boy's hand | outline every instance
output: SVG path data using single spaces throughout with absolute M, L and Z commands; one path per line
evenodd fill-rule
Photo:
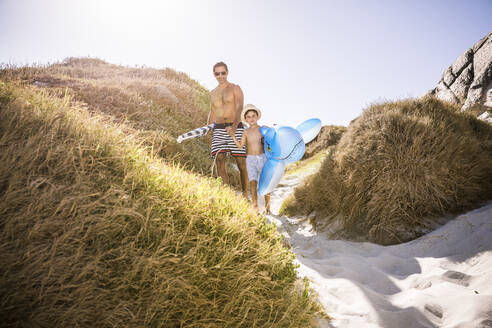
M 231 136 L 234 136 L 234 131 L 232 127 L 230 126 L 226 126 L 228 127 L 225 127 L 226 132 Z

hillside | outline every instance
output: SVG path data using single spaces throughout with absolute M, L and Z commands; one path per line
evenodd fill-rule
M 244 200 L 215 180 L 198 176 L 164 162 L 152 147 L 158 126 L 153 125 L 152 115 L 162 114 L 147 111 L 148 120 L 138 116 L 145 106 L 116 115 L 117 106 L 88 106 L 89 97 L 82 103 L 77 88 L 89 91 L 102 88 L 108 80 L 97 81 L 97 70 L 83 71 L 83 61 L 66 69 L 63 63 L 47 69 L 60 71 L 57 82 L 40 79 L 45 69 L 26 68 L 1 72 L 0 93 L 0 253 L 0 295 L 2 323 L 7 326 L 107 327 L 308 327 L 317 308 L 303 283 L 298 284 L 292 254 L 283 248 L 281 239 L 275 230 L 253 212 Z M 117 89 L 128 83 L 129 90 L 136 86 L 125 80 L 124 74 L 148 72 L 120 68 L 101 63 L 102 69 L 121 70 L 122 84 Z M 107 94 L 121 96 L 118 101 L 140 102 L 142 98 L 125 98 L 126 93 L 113 91 Z M 33 78 L 52 86 L 37 87 Z M 74 73 L 69 76 L 65 69 Z
M 4 67 L 0 71 L 0 80 L 26 86 L 33 86 L 40 90 L 47 90 L 51 95 L 85 108 L 90 112 L 110 115 L 112 122 L 118 124 L 122 123 L 133 129 L 133 134 L 154 152 L 170 163 L 177 163 L 197 173 L 209 175 L 212 162 L 210 158 L 210 136 L 179 144 L 175 141 L 177 136 L 187 131 L 206 124 L 209 107 L 208 91 L 184 73 L 177 72 L 171 69 L 133 68 L 110 64 L 99 59 L 87 58 L 67 58 L 63 62 L 45 66 Z M 229 172 L 232 177 L 230 184 L 239 185 L 239 175 L 229 166 Z

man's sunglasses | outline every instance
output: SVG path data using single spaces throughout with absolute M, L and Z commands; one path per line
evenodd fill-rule
M 214 72 L 215 76 L 223 75 L 224 76 L 228 73 L 226 71 L 223 71 L 219 72 Z

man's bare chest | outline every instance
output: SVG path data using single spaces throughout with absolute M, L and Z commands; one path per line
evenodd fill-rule
M 211 97 L 212 102 L 215 107 L 221 107 L 227 104 L 234 103 L 234 93 L 232 89 L 233 88 L 227 88 L 223 90 L 214 90 L 214 92 L 212 92 Z

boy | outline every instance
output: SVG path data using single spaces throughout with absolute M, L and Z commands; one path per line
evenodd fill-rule
M 249 128 L 245 130 L 240 143 L 236 138 L 231 127 L 226 128 L 227 131 L 232 138 L 239 149 L 243 149 L 244 146 L 247 145 L 247 150 L 246 167 L 250 183 L 250 187 L 253 207 L 258 211 L 258 200 L 257 191 L 258 181 L 263 167 L 267 159 L 264 150 L 262 141 L 263 137 L 259 130 L 260 127 L 257 123 L 261 116 L 261 112 L 258 108 L 251 104 L 247 104 L 244 108 L 241 114 L 241 120 L 249 125 Z M 266 214 L 270 214 L 270 193 L 265 196 L 265 208 Z

